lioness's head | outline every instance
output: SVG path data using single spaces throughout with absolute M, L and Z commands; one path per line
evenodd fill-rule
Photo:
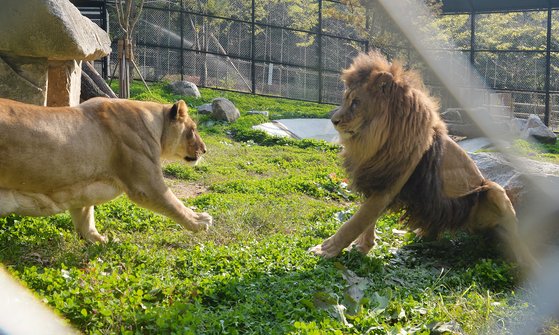
M 166 125 L 162 139 L 162 157 L 169 159 L 180 159 L 194 165 L 206 151 L 206 147 L 197 130 L 197 125 L 190 117 L 188 113 L 188 108 L 184 100 L 180 100 L 166 111 L 165 121 Z

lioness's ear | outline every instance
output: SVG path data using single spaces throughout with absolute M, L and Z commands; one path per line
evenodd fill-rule
M 373 83 L 373 85 L 372 89 L 375 90 L 379 90 L 383 93 L 388 93 L 394 81 L 394 79 L 393 75 L 389 72 L 384 71 L 377 74 L 372 74 L 376 77 L 375 78 L 371 78 Z
M 178 100 L 172 107 L 170 111 L 170 116 L 171 120 L 178 121 L 183 121 L 188 115 L 188 108 L 186 104 L 183 100 Z

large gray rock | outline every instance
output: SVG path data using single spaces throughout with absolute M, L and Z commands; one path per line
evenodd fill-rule
M 24 56 L 43 58 L 51 60 L 93 60 L 107 55 L 111 50 L 111 42 L 107 33 L 90 20 L 81 15 L 78 9 L 67 0 L 2 0 L 0 15 L 0 52 Z
M 449 134 L 458 136 L 475 137 L 486 136 L 477 125 L 473 122 L 464 109 L 460 108 L 448 108 L 443 112 L 441 113 L 441 117 L 447 125 L 448 130 Z M 481 108 L 474 112 L 487 113 L 487 109 Z
M 232 102 L 225 98 L 215 98 L 212 102 L 212 116 L 215 120 L 226 121 L 231 123 L 235 121 L 241 116 L 239 111 Z
M 26 102 L 38 105 L 45 105 L 46 100 L 48 76 L 48 63 L 46 59 L 23 57 L 18 57 L 18 59 L 4 55 L 0 55 L 0 97 Z
M 534 139 L 540 142 L 552 144 L 556 143 L 557 137 L 541 120 L 538 116 L 534 114 L 530 114 L 528 118 L 520 132 L 520 136 L 525 139 Z
M 202 96 L 201 95 L 198 88 L 194 83 L 187 81 L 177 81 L 170 84 L 169 83 L 169 87 L 174 94 L 179 94 L 177 95 L 192 97 L 199 98 Z
M 208 103 L 201 105 L 197 107 L 196 107 L 198 111 L 199 114 L 208 115 L 212 114 L 212 103 Z
M 526 179 L 534 179 L 537 184 L 543 183 L 557 185 L 557 190 L 559 190 L 559 165 L 545 162 L 537 161 L 525 158 L 516 157 L 515 165 L 506 159 L 504 155 L 500 153 L 490 152 L 483 152 L 481 153 L 469 153 L 484 176 L 486 178 L 496 182 L 506 190 L 514 205 L 520 207 L 525 199 L 526 183 Z
M 469 154 L 476 163 L 485 178 L 496 182 L 505 189 L 515 208 L 521 225 L 521 231 L 532 243 L 549 242 L 554 239 L 553 243 L 557 242 L 559 234 L 559 165 L 517 157 L 514 165 L 506 159 L 501 153 L 473 153 Z

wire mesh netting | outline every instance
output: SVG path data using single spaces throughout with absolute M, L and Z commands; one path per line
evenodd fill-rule
M 329 103 L 340 103 L 343 87 L 338 76 L 359 52 L 367 51 L 369 43 L 393 59 L 399 59 L 423 72 L 426 81 L 440 96 L 443 109 L 455 107 L 455 100 L 440 88 L 439 80 L 424 66 L 421 58 L 413 50 L 406 36 L 399 34 L 383 11 L 374 6 L 365 7 L 350 1 L 310 1 L 305 6 L 293 7 L 281 2 L 235 0 L 217 8 L 208 2 L 198 1 L 151 1 L 144 7 L 135 36 L 136 60 L 142 74 L 149 81 L 174 80 L 185 79 L 201 86 Z M 549 120 L 552 129 L 558 129 L 557 116 L 559 109 L 554 99 L 559 90 L 559 40 L 554 33 L 559 29 L 559 10 L 551 10 L 551 38 L 547 37 L 548 11 L 544 10 L 441 15 L 429 25 L 439 28 L 439 33 L 428 36 L 438 45 L 431 52 L 433 58 L 444 60 L 452 64 L 453 80 L 463 86 L 462 91 L 467 93 L 469 85 L 468 70 L 452 60 L 467 57 L 488 87 L 499 92 L 509 100 L 513 115 L 526 118 L 529 111 Z M 110 31 L 118 35 L 117 19 L 110 21 Z M 484 105 L 495 106 L 494 98 L 486 96 Z M 111 59 L 116 59 L 116 47 Z
M 135 60 L 143 77 L 149 81 L 174 80 L 185 79 L 201 86 L 314 101 L 339 103 L 341 95 L 339 89 L 340 85 L 331 83 L 339 80 L 339 74 L 343 68 L 347 67 L 358 52 L 367 50 L 367 42 L 359 37 L 359 26 L 341 19 L 340 14 L 349 15 L 355 10 L 337 2 L 316 1 L 295 9 L 279 2 L 255 1 L 253 14 L 252 1 L 230 1 L 224 8 L 214 8 L 203 2 L 149 2 L 144 8 L 135 35 Z M 117 20 L 111 19 L 110 31 L 119 32 Z M 330 92 L 330 88 L 337 88 L 336 92 Z

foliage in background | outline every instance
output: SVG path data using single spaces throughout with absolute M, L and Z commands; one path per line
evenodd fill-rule
M 76 237 L 68 213 L 40 219 L 12 216 L 0 220 L 0 261 L 41 299 L 80 330 L 89 334 L 465 334 L 506 334 L 534 310 L 521 298 L 526 292 L 517 288 L 516 267 L 502 258 L 490 237 L 461 235 L 448 236 L 440 241 L 422 241 L 398 225 L 399 213 L 389 213 L 378 221 L 378 244 L 367 257 L 354 252 L 345 252 L 331 261 L 311 256 L 306 250 L 335 232 L 355 211 L 359 198 L 347 189 L 347 181 L 338 156 L 340 147 L 319 141 L 300 142 L 277 140 L 251 130 L 251 125 L 266 119 L 245 114 L 250 109 L 267 109 L 273 117 L 328 115 L 329 106 L 202 89 L 202 99 L 186 98 L 209 150 L 202 162 L 194 167 L 173 163 L 165 165 L 164 172 L 172 188 L 187 205 L 214 215 L 215 224 L 207 233 L 191 234 L 168 219 L 138 207 L 123 197 L 97 207 L 96 214 L 99 230 L 111 239 L 107 245 L 89 244 Z M 238 106 L 242 115 L 236 124 L 215 123 L 196 113 L 196 107 L 218 96 L 226 96 Z M 172 102 L 182 97 L 171 95 L 163 84 L 152 86 L 153 95 L 145 94 L 140 84 L 132 86 L 132 94 L 138 98 Z

